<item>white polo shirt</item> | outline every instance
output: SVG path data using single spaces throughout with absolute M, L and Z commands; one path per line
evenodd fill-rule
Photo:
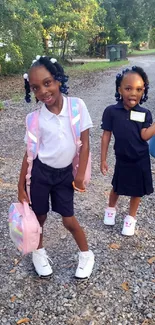
M 59 115 L 54 114 L 48 110 L 44 104 L 42 105 L 39 117 L 39 130 L 40 144 L 38 153 L 38 157 L 41 162 L 49 166 L 56 168 L 63 168 L 71 164 L 76 153 L 76 146 L 73 137 L 71 125 L 69 115 L 67 102 L 67 98 L 63 96 L 63 106 L 61 111 Z M 82 99 L 80 99 L 81 105 L 81 132 L 85 131 L 93 126 L 89 113 L 85 104 Z M 25 143 L 27 137 L 25 135 Z

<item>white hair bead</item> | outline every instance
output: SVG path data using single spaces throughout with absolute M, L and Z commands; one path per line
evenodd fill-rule
M 51 58 L 50 60 L 53 64 L 57 62 L 58 61 L 54 58 Z
M 33 64 L 38 60 L 33 60 L 32 63 Z
M 38 55 L 36 56 L 36 60 L 39 60 L 41 57 L 42 56 Z
M 28 80 L 28 74 L 26 72 L 23 76 L 24 79 Z

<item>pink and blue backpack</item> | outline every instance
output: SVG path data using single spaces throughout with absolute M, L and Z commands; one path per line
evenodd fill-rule
M 17 248 L 23 255 L 31 252 L 37 249 L 39 244 L 40 239 L 40 235 L 42 231 L 42 229 L 34 213 L 27 202 L 22 203 L 12 203 L 9 209 L 9 226 L 10 236 L 12 240 Z

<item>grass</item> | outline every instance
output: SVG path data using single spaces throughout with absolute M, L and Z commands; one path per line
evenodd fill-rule
M 115 67 L 124 65 L 128 63 L 128 62 L 126 59 L 125 61 L 121 61 L 107 62 L 90 62 L 82 64 L 76 64 L 69 67 L 70 66 L 66 66 L 65 68 L 65 72 L 69 73 L 72 72 L 87 72 L 100 71 Z
M 13 94 L 12 98 L 11 96 L 12 101 L 16 103 L 21 101 L 22 100 L 24 95 L 22 94 L 23 95 L 19 94 Z M 24 91 L 23 92 L 24 94 Z
M 0 101 L 0 110 L 4 109 L 4 105 L 3 102 Z
M 155 49 L 150 49 L 146 50 L 132 50 L 130 53 L 129 51 L 129 55 L 144 55 L 155 54 Z

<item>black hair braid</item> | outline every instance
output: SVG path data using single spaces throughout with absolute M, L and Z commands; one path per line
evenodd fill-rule
M 116 85 L 116 90 L 115 95 L 116 101 L 119 101 L 121 97 L 119 91 L 118 90 L 121 84 L 123 77 L 123 75 L 119 74 L 117 74 L 116 77 L 116 83 L 115 81 Z
M 116 91 L 115 95 L 116 101 L 122 100 L 118 90 L 121 85 L 121 83 L 124 77 L 127 73 L 136 73 L 140 75 L 144 82 L 144 84 L 145 90 L 144 88 L 144 93 L 140 101 L 140 105 L 141 104 L 149 99 L 148 98 L 149 82 L 148 77 L 144 70 L 140 67 L 134 66 L 130 69 L 126 69 L 122 71 L 122 74 L 117 74 L 116 77 Z
M 50 60 L 50 58 L 48 57 L 40 57 L 40 59 L 33 63 L 31 67 L 35 67 L 43 65 L 53 76 L 56 76 L 58 72 L 56 67 L 56 63 L 53 64 Z
M 26 78 L 24 78 L 25 84 L 25 99 L 27 103 L 30 103 L 31 102 L 31 98 L 30 91 L 31 93 L 29 82 Z
M 51 58 L 46 56 L 42 56 L 37 60 L 35 60 L 32 64 L 30 70 L 32 67 L 36 67 L 43 66 L 50 72 L 53 77 L 61 83 L 60 90 L 63 93 L 67 95 L 68 93 L 68 88 L 69 88 L 66 84 L 69 78 L 68 76 L 64 74 L 64 70 L 62 66 L 56 61 L 57 62 L 52 63 Z M 32 101 L 31 100 L 30 91 L 30 87 L 29 83 L 27 79 L 25 79 L 25 87 L 26 93 L 25 100 L 28 102 Z M 37 98 L 36 101 L 38 102 Z

